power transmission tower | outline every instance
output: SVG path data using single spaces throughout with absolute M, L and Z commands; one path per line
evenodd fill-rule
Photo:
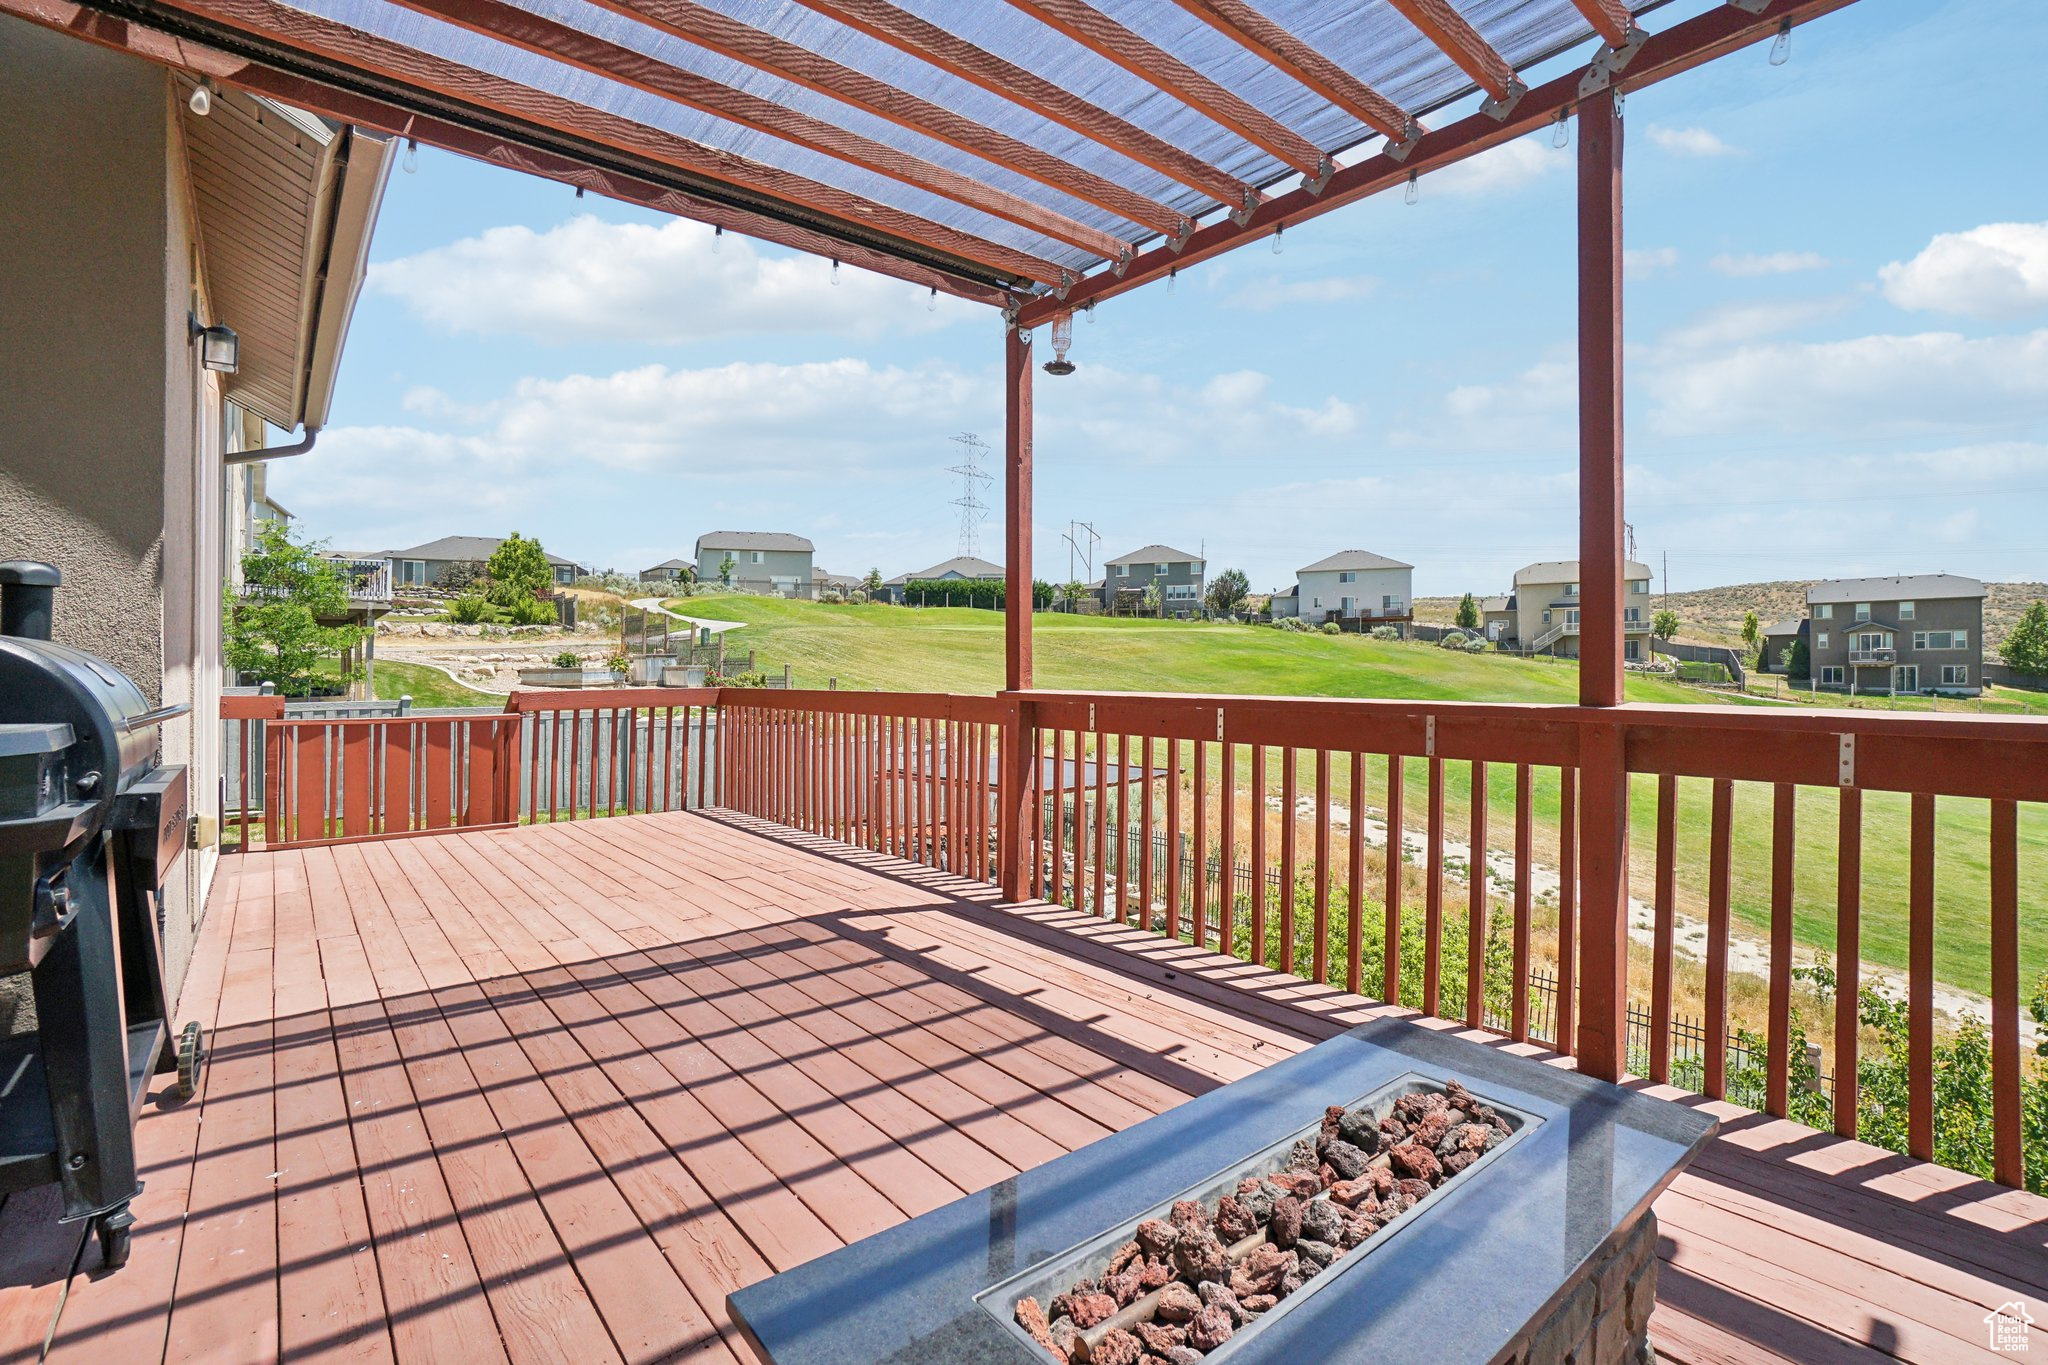
M 1091 522 L 1070 521 L 1068 530 L 1063 536 L 1070 548 L 1069 581 L 1075 581 L 1073 571 L 1075 554 L 1080 556 L 1085 576 L 1081 581 L 1086 582 L 1092 578 L 1092 555 L 1100 538 Z
M 989 518 L 990 508 L 982 495 L 992 484 L 992 475 L 982 468 L 981 461 L 988 450 L 987 444 L 976 434 L 963 432 L 949 439 L 963 448 L 962 462 L 946 470 L 961 479 L 961 494 L 950 504 L 960 509 L 958 544 L 957 553 L 964 557 L 978 556 L 979 526 Z

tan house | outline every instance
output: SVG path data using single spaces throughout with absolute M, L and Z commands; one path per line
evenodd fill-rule
M 0 332 L 0 557 L 49 561 L 63 574 L 55 605 L 55 639 L 103 658 L 130 676 L 151 706 L 191 706 L 161 726 L 162 760 L 186 766 L 194 852 L 177 863 L 160 902 L 167 983 L 175 996 L 217 864 L 221 785 L 222 586 L 258 524 L 283 515 L 250 457 L 265 447 L 267 428 L 316 430 L 324 424 L 384 185 L 390 143 L 382 136 L 342 125 L 8 16 L 0 20 Z M 307 442 L 270 449 L 296 455 Z
M 1815 686 L 1868 693 L 1941 691 L 1975 693 L 1982 689 L 1983 583 L 1951 573 L 1822 581 L 1807 589 L 1807 630 L 1810 678 Z
M 1503 649 L 1523 653 L 1549 653 L 1564 657 L 1578 657 L 1579 649 L 1581 585 L 1578 561 L 1544 561 L 1525 566 L 1514 574 L 1513 591 L 1505 597 L 1485 598 L 1482 609 L 1482 628 L 1488 639 Z M 1650 568 L 1641 562 L 1627 562 L 1622 607 L 1625 658 L 1632 661 L 1650 658 Z

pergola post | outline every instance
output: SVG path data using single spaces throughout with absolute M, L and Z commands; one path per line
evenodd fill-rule
M 1032 333 L 1005 323 L 1005 448 L 1004 455 L 1005 563 L 1005 690 L 1012 694 L 1027 692 L 1033 686 L 1032 405 Z M 1037 741 L 1030 702 L 1013 695 L 1013 711 L 1002 738 L 1002 767 L 998 784 L 998 851 L 1001 864 L 1000 886 L 1005 900 L 1020 901 L 1028 892 L 1030 867 L 1024 837 L 1035 774 L 1031 760 Z
M 1579 400 L 1580 458 L 1580 703 L 1585 707 L 1617 708 L 1623 701 L 1625 539 L 1623 517 L 1622 333 L 1622 123 L 1612 87 L 1583 98 L 1578 106 Z M 1580 1070 L 1604 1079 L 1617 1080 L 1626 1067 L 1628 786 L 1622 727 L 1618 723 L 1582 726 L 1580 896 L 1582 919 L 1577 1056 Z

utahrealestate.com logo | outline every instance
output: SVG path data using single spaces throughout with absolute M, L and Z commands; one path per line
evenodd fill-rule
M 2029 1348 L 2029 1329 L 2034 1320 L 2028 1312 L 2024 1301 L 2016 1299 L 2003 1305 L 1983 1318 L 1989 1333 L 1990 1350 L 2014 1353 L 2026 1353 Z

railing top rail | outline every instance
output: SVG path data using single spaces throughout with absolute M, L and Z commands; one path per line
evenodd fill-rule
M 720 688 L 613 687 L 585 689 L 520 689 L 508 695 L 505 711 L 517 713 L 657 708 L 718 705 L 720 698 Z
M 999 723 L 1015 715 L 1015 702 L 1008 696 L 977 696 L 960 694 L 740 688 L 728 687 L 720 690 L 719 703 L 722 707 L 749 707 L 764 710 L 842 714 L 878 714 L 910 718 Z
M 223 695 L 221 699 L 221 718 L 225 720 L 280 720 L 284 718 L 286 698 L 276 695 Z

